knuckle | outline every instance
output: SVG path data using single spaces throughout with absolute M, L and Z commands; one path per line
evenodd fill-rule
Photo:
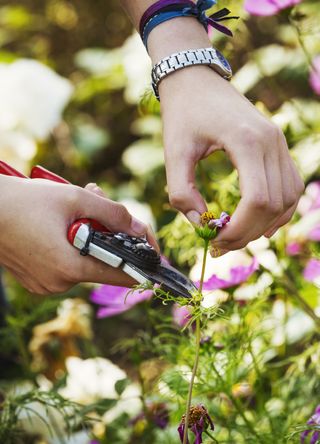
M 175 208 L 179 209 L 183 208 L 186 198 L 185 193 L 181 191 L 174 191 L 169 194 L 169 201 L 171 206 Z
M 111 212 L 113 219 L 121 221 L 122 220 L 126 220 L 131 217 L 130 216 L 128 211 L 124 205 L 119 203 L 113 203 L 113 205 L 111 211 Z
M 261 135 L 259 130 L 258 130 L 247 124 L 242 124 L 238 130 L 239 135 L 240 139 L 245 145 L 249 145 L 250 146 L 255 145 L 260 142 Z
M 270 204 L 268 196 L 264 193 L 260 193 L 258 192 L 254 194 L 248 199 L 248 206 L 256 210 L 267 210 Z
M 80 202 L 82 197 L 83 191 L 80 187 L 76 186 L 72 186 L 72 189 L 70 186 L 70 190 L 69 192 L 65 194 L 66 203 L 72 208 L 76 207 L 79 202 Z
M 278 199 L 273 199 L 275 200 L 270 201 L 268 206 L 267 208 L 268 212 L 272 215 L 279 215 L 283 212 L 284 206 L 284 204 L 282 200 Z

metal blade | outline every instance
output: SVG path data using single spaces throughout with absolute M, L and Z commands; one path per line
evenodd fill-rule
M 144 270 L 138 267 L 133 264 L 127 262 L 126 265 L 130 267 L 141 275 L 143 276 L 154 284 L 160 284 L 161 288 L 175 296 L 181 296 L 187 298 L 191 298 L 192 294 L 198 290 L 192 281 L 183 274 L 173 267 L 167 264 L 163 260 L 160 264 L 155 271 L 149 270 Z

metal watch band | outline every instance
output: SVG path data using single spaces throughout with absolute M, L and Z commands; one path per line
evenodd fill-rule
M 232 71 L 228 62 L 220 52 L 214 48 L 202 48 L 198 49 L 181 51 L 164 58 L 154 65 L 151 72 L 152 84 L 153 91 L 157 99 L 160 100 L 158 88 L 159 84 L 164 77 L 180 69 L 195 65 L 208 65 L 210 67 L 224 78 L 228 80 L 232 78 Z

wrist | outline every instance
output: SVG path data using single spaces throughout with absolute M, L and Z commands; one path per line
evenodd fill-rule
M 178 17 L 161 24 L 152 30 L 148 39 L 148 50 L 153 64 L 157 63 L 161 59 L 173 53 L 185 50 L 203 48 L 211 46 L 211 43 L 203 26 L 195 18 L 189 17 Z

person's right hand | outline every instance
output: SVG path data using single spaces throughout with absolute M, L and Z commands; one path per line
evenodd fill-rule
M 99 190 L 91 186 L 86 189 L 71 185 L 60 184 L 44 180 L 29 180 L 10 177 L 0 175 L 0 203 L 1 207 L 0 230 L 0 265 L 10 271 L 23 286 L 31 292 L 38 294 L 63 293 L 77 283 L 82 282 L 106 283 L 114 285 L 132 286 L 135 281 L 118 269 L 112 268 L 93 258 L 80 256 L 79 252 L 67 241 L 67 230 L 69 225 L 76 220 L 85 217 L 97 220 L 114 232 L 123 232 L 137 236 L 147 234 L 149 242 L 156 246 L 156 241 L 150 233 L 147 226 L 130 215 L 124 206 L 105 198 Z

